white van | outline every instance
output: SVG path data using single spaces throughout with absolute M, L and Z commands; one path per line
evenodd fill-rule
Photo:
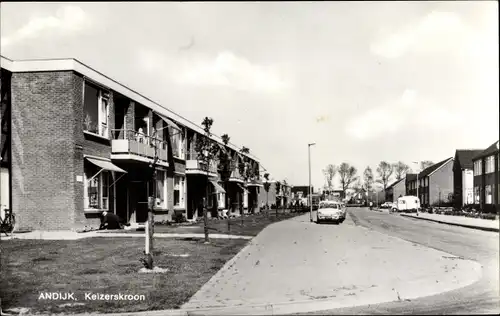
M 420 202 L 418 197 L 414 196 L 405 196 L 398 198 L 396 203 L 392 210 L 392 211 L 403 212 L 417 212 L 418 209 L 420 209 Z

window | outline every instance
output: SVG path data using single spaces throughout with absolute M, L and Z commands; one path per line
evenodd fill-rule
M 156 202 L 155 207 L 162 208 L 166 208 L 166 189 L 167 189 L 165 184 L 166 182 L 166 172 L 162 170 L 157 170 L 156 181 Z
M 494 156 L 490 156 L 486 158 L 485 163 L 485 173 L 493 173 L 495 168 L 494 162 L 495 157 Z
M 99 135 L 107 138 L 109 137 L 108 128 L 109 106 L 109 93 L 87 82 L 84 83 L 84 116 L 83 127 L 85 131 Z
M 185 182 L 185 178 L 181 176 L 174 176 L 174 206 L 177 207 L 185 207 L 184 202 Z
M 479 187 L 475 186 L 477 187 L 474 187 L 474 202 L 475 204 L 479 204 L 480 202 L 480 192 Z
M 481 175 L 482 173 L 482 160 L 478 160 L 474 162 L 474 176 Z
M 173 156 L 178 158 L 183 159 L 185 158 L 184 153 L 184 139 L 183 132 L 175 128 L 169 127 L 169 135 L 170 135 L 173 154 Z
M 218 196 L 218 204 L 219 208 L 225 208 L 225 194 L 223 193 L 218 193 L 217 198 Z
M 85 168 L 85 184 L 84 189 L 85 193 L 84 202 L 84 208 L 86 209 L 105 210 L 109 209 L 109 198 L 110 180 L 110 176 L 109 172 L 105 171 L 99 172 L 99 168 L 88 167 L 90 168 Z
M 491 185 L 486 185 L 485 188 L 485 203 L 488 204 L 492 204 L 492 189 Z

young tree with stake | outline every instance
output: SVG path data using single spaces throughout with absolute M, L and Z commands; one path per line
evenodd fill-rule
M 206 116 L 202 122 L 204 131 L 204 135 L 198 139 L 195 145 L 195 149 L 199 163 L 206 172 L 206 189 L 205 196 L 203 199 L 204 232 L 205 234 L 205 243 L 209 243 L 208 219 L 207 200 L 209 196 L 208 192 L 210 167 L 212 163 L 217 155 L 220 149 L 217 145 L 211 138 L 211 128 L 213 124 L 213 119 Z

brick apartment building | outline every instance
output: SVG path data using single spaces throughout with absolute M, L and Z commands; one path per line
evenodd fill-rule
M 499 201 L 500 191 L 499 167 L 500 162 L 499 155 L 499 142 L 497 141 L 490 146 L 476 155 L 472 158 L 473 164 L 473 171 L 474 177 L 473 181 L 474 191 L 474 204 L 478 204 L 482 210 L 489 212 L 500 211 Z
M 259 178 L 259 160 L 251 154 L 242 154 L 239 148 L 230 143 L 226 147 L 218 136 L 212 134 L 211 141 L 230 153 L 234 170 L 226 183 L 221 183 L 217 160 L 204 167 L 195 150 L 196 139 L 205 135 L 201 127 L 130 89 L 75 59 L 15 61 L 1 57 L 1 155 L 1 204 L 16 214 L 17 230 L 77 230 L 89 225 L 95 227 L 103 210 L 109 210 L 127 221 L 145 222 L 147 215 L 147 200 L 156 190 L 155 213 L 158 220 L 171 219 L 174 212 L 181 212 L 189 219 L 200 215 L 202 201 L 208 192 L 208 207 L 214 209 L 229 208 L 233 211 L 258 208 L 258 196 L 261 185 Z M 157 157 L 157 178 L 153 183 L 151 163 Z
M 470 149 L 459 149 L 456 150 L 453 167 L 454 191 L 454 206 L 459 208 L 474 203 L 473 186 L 474 188 L 473 179 L 474 181 L 473 170 L 473 157 L 481 153 L 484 150 Z
M 418 191 L 419 198 L 422 206 L 434 206 L 445 205 L 451 203 L 453 199 L 453 192 L 454 188 L 453 177 L 453 166 L 454 160 L 452 156 L 423 170 L 417 174 L 407 174 L 406 187 L 406 194 L 416 196 L 417 194 L 417 175 L 419 188 Z
M 269 188 L 268 192 L 263 188 L 261 188 L 258 199 L 259 206 L 264 206 L 268 205 L 269 207 L 274 206 L 281 207 L 289 205 L 292 200 L 292 191 L 293 187 L 287 184 L 280 182 L 279 186 L 279 190 L 277 190 L 277 180 L 268 180 Z

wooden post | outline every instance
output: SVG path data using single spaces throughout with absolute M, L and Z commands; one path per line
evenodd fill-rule
M 228 233 L 230 230 L 230 212 L 230 208 L 228 208 L 228 212 L 229 214 L 227 214 L 228 218 L 227 216 L 227 221 Z M 228 204 L 231 205 L 230 202 L 231 204 L 231 200 L 229 196 L 228 199 Z
M 153 220 L 154 220 L 153 216 L 154 198 L 149 196 L 148 201 L 148 218 L 146 226 L 145 252 L 146 258 L 147 268 L 152 270 L 153 266 L 153 258 L 152 254 L 153 248 Z
M 207 202 L 207 198 L 205 197 L 203 197 L 203 209 L 204 223 L 204 227 L 205 243 L 209 243 L 209 239 L 208 224 L 208 219 Z

